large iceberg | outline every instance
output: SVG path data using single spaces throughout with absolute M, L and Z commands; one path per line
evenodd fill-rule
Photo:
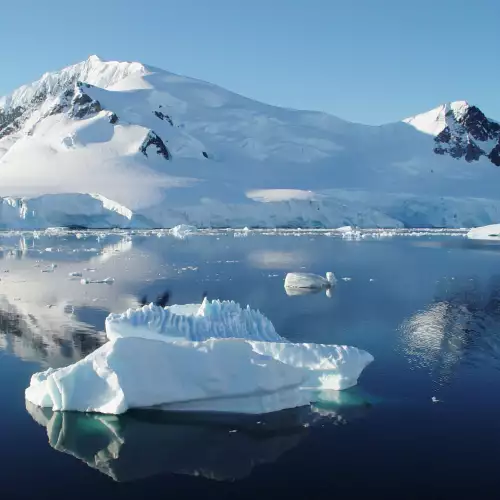
M 26 400 L 38 406 L 61 410 L 121 414 L 132 408 L 161 407 L 166 410 L 216 411 L 244 413 L 266 413 L 306 405 L 315 400 L 317 391 L 346 389 L 356 384 L 360 373 L 374 359 L 370 354 L 354 347 L 290 342 L 278 335 L 270 321 L 258 311 L 243 309 L 236 303 L 204 300 L 203 304 L 162 307 L 150 305 L 118 315 L 110 315 L 106 321 L 106 332 L 110 341 L 80 361 L 67 367 L 34 374 L 26 391 Z

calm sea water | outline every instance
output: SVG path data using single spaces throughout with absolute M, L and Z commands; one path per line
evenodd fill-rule
M 459 495 L 494 496 L 500 483 L 497 462 L 500 439 L 500 246 L 473 244 L 460 237 L 397 237 L 380 240 L 347 241 L 322 235 L 234 237 L 230 234 L 194 236 L 187 240 L 141 235 L 41 235 L 1 236 L 0 289 L 0 484 L 3 498 L 192 498 L 321 498 L 383 492 L 388 497 L 455 497 Z M 24 392 L 32 373 L 48 366 L 63 366 L 81 358 L 105 342 L 102 333 L 105 316 L 141 302 L 198 303 L 206 294 L 209 298 L 232 299 L 259 309 L 273 321 L 278 332 L 291 340 L 354 345 L 372 352 L 376 361 L 365 370 L 356 388 L 341 393 L 336 401 L 262 417 L 232 418 L 136 411 L 121 417 L 49 412 L 25 404 Z M 294 270 L 320 273 L 333 270 L 340 279 L 331 299 L 323 293 L 289 297 L 282 286 L 285 273 Z M 114 284 L 80 284 L 80 278 L 69 278 L 69 272 L 79 272 L 91 279 L 115 278 Z

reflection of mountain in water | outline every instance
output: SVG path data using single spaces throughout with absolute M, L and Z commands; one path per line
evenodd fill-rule
M 53 367 L 60 367 L 77 361 L 97 348 L 105 341 L 105 336 L 98 332 L 103 329 L 105 317 L 112 311 L 118 312 L 136 304 L 136 299 L 122 290 L 144 273 L 153 259 L 145 259 L 140 252 L 135 252 L 130 238 L 108 234 L 85 235 L 77 233 L 63 237 L 49 237 L 46 230 L 42 235 L 32 234 L 29 240 L 23 235 L 20 240 L 7 237 L 0 238 L 2 245 L 0 253 L 1 286 L 0 291 L 0 348 L 12 353 L 22 359 L 41 362 Z M 80 274 L 89 279 L 103 279 L 108 276 L 119 275 L 121 280 L 112 287 L 97 285 L 84 287 L 80 282 Z M 136 259 L 131 262 L 129 253 Z M 76 272 L 78 276 L 70 276 Z
M 111 416 L 70 412 L 54 412 L 34 406 L 27 402 L 27 410 L 37 422 L 46 428 L 50 445 L 55 449 L 72 455 L 117 481 L 130 481 L 162 473 L 173 473 L 194 475 L 219 480 L 232 480 L 247 477 L 255 466 L 276 461 L 281 455 L 298 444 L 308 431 L 303 425 L 310 414 L 309 409 L 304 407 L 256 417 L 242 417 L 239 421 L 232 417 L 231 425 L 223 420 L 229 417 L 204 415 L 202 422 L 199 415 L 140 410 L 120 416 Z
M 459 364 L 465 362 L 469 364 L 484 363 L 500 361 L 500 276 L 493 276 L 484 287 L 477 278 L 443 280 L 438 285 L 434 302 L 424 311 L 418 312 L 402 325 L 403 349 L 410 360 L 420 366 L 438 370 L 442 379 L 447 380 Z

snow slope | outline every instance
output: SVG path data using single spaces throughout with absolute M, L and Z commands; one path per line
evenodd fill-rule
M 211 84 L 174 74 L 135 62 L 106 62 L 93 55 L 88 60 L 55 72 L 0 99 L 0 194 L 3 206 L 36 204 L 35 211 L 1 210 L 0 223 L 5 227 L 42 228 L 59 219 L 63 225 L 139 227 L 172 227 L 181 223 L 199 226 L 332 227 L 348 225 L 365 227 L 446 226 L 486 225 L 499 219 L 500 203 L 495 189 L 500 161 L 500 125 L 466 102 L 457 101 L 397 123 L 374 127 L 351 123 L 323 113 L 277 108 L 248 99 Z M 108 200 L 99 208 L 93 200 Z M 83 216 L 91 205 L 90 217 Z

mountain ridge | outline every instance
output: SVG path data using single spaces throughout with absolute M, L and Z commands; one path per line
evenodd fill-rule
M 0 99 L 0 197 L 28 198 L 73 193 L 97 193 L 162 228 L 184 222 L 205 226 L 240 226 L 244 225 L 333 227 L 338 224 L 407 226 L 412 225 L 456 225 L 494 220 L 500 211 L 494 186 L 498 180 L 500 161 L 500 125 L 467 101 L 453 101 L 401 121 L 378 126 L 358 124 L 322 112 L 294 110 L 261 103 L 209 83 L 179 75 L 136 62 L 103 61 L 96 56 L 44 76 Z M 417 211 L 400 196 L 406 193 L 406 200 L 427 200 Z M 443 217 L 425 212 L 425 205 L 448 214 Z M 467 206 L 467 213 L 454 212 L 454 207 Z M 444 208 L 439 200 L 448 200 Z

